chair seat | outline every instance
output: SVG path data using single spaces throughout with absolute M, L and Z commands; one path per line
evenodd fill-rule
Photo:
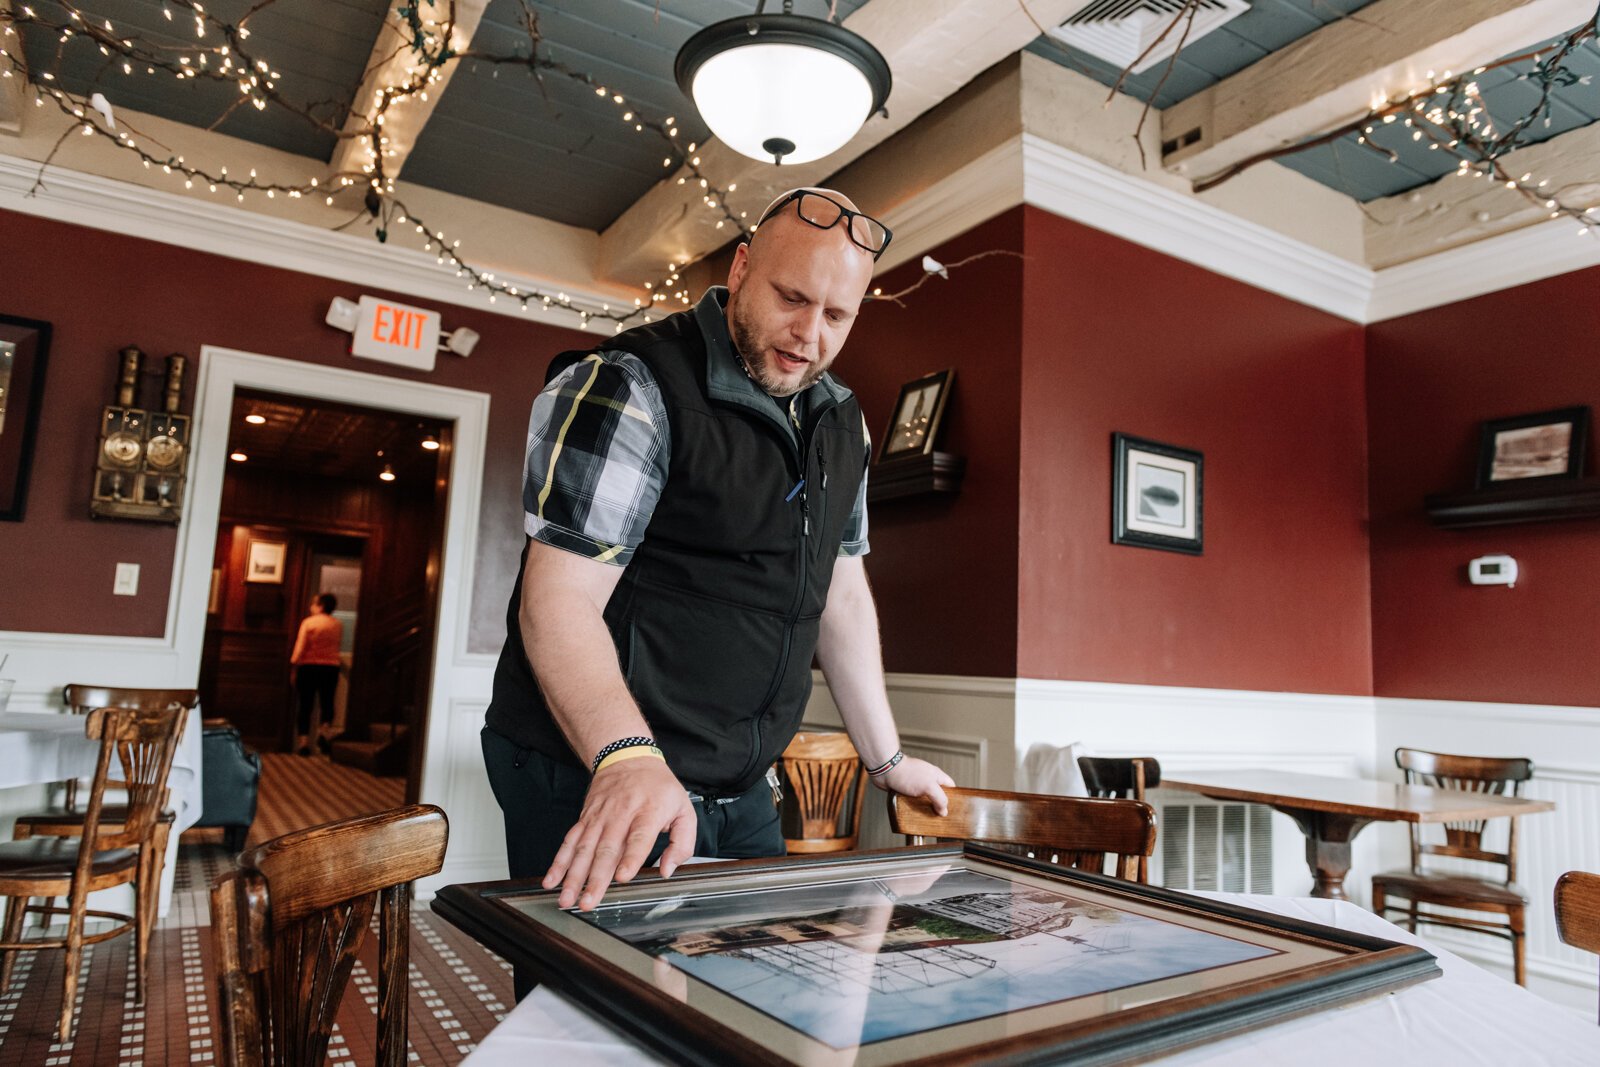
M 58 807 L 17 816 L 16 826 L 26 826 L 38 833 L 38 828 L 50 826 L 81 826 L 85 817 L 84 811 Z M 102 827 L 120 826 L 127 820 L 127 805 L 107 805 L 102 808 L 100 820 Z M 173 811 L 162 811 L 158 817 L 158 821 L 171 824 L 176 820 Z
M 0 880 L 58 880 L 70 877 L 77 862 L 79 843 L 77 838 L 45 837 L 21 841 L 0 842 Z M 133 868 L 139 862 L 137 849 L 121 848 L 98 851 L 93 858 L 91 876 L 111 875 Z
M 1431 874 L 1418 874 L 1408 870 L 1395 870 L 1373 876 L 1373 887 L 1388 894 L 1417 901 L 1449 905 L 1467 901 L 1466 907 L 1475 904 L 1501 906 L 1527 906 L 1529 897 L 1518 885 L 1494 882 L 1463 875 Z

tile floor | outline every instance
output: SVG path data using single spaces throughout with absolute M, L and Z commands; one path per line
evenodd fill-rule
M 59 1045 L 54 1038 L 62 985 L 61 952 L 20 952 L 11 987 L 0 993 L 0 1067 L 152 1067 L 218 1063 L 215 980 L 207 903 L 209 883 L 232 863 L 232 856 L 208 834 L 189 834 L 181 845 L 172 908 L 152 935 L 145 1005 L 136 1005 L 130 937 L 120 937 L 85 950 L 71 1041 Z M 509 966 L 419 905 L 414 912 L 411 943 L 410 1062 L 439 1066 L 457 1064 L 512 1006 Z M 316 759 L 266 755 L 259 812 L 248 839 L 253 844 L 295 828 L 401 804 L 404 784 Z M 372 1064 L 376 1029 L 376 936 L 366 942 L 339 1011 L 328 1063 Z

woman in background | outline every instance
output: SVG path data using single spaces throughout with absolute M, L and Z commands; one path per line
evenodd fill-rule
M 312 753 L 311 716 L 314 701 L 320 705 L 320 724 L 333 722 L 335 694 L 341 662 L 342 623 L 332 615 L 338 605 L 335 595 L 324 593 L 314 599 L 310 614 L 301 622 L 291 657 L 298 697 L 298 721 L 294 752 L 306 756 Z

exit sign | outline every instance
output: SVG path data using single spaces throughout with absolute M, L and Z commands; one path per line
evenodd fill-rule
M 359 317 L 353 333 L 352 355 L 428 371 L 434 370 L 441 326 L 441 314 L 364 295 L 359 298 Z

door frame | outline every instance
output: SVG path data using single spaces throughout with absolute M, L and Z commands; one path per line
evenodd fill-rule
M 490 404 L 489 394 L 207 345 L 201 347 L 185 520 L 180 527 L 169 616 L 169 638 L 178 658 L 176 674 L 187 687 L 197 683 L 224 476 L 234 396 L 239 389 L 265 390 L 291 396 L 347 403 L 358 396 L 364 405 L 453 423 L 448 472 L 447 501 L 425 723 L 420 731 L 422 747 L 420 774 L 409 786 L 419 798 L 442 797 L 449 791 L 449 713 L 456 672 L 480 673 L 493 658 L 467 651 Z

